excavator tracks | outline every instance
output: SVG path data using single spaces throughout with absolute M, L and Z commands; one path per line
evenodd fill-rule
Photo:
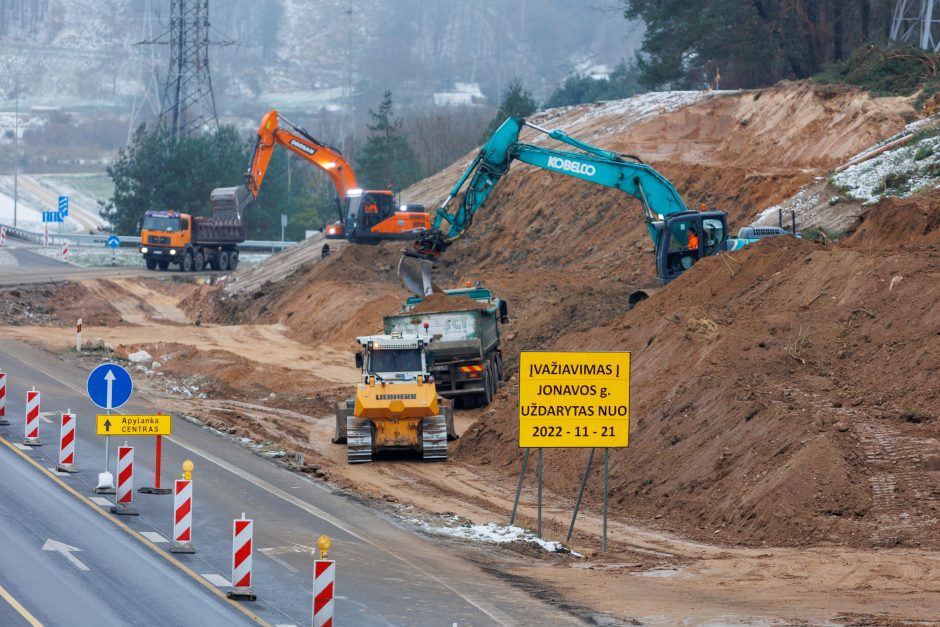
M 347 449 L 348 463 L 352 464 L 361 463 L 367 463 L 372 461 L 372 425 L 370 421 L 366 420 L 361 420 L 351 416 L 347 418 L 347 427 L 346 431 L 347 441 Z
M 423 459 L 426 461 L 446 461 L 448 456 L 447 442 L 448 440 L 448 432 L 446 420 L 442 415 L 425 418 L 422 422 L 422 447 Z

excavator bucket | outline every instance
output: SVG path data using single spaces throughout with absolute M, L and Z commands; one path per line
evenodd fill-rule
M 430 295 L 433 291 L 431 274 L 433 262 L 430 260 L 409 255 L 406 253 L 401 256 L 398 268 L 398 273 L 401 281 L 405 288 L 417 295 L 423 297 Z
M 217 188 L 212 190 L 210 197 L 210 203 L 214 213 L 222 213 L 233 212 L 241 215 L 243 209 L 251 202 L 252 196 L 247 184 L 235 187 Z

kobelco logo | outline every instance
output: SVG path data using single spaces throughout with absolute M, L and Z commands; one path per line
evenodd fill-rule
M 289 143 L 293 146 L 310 155 L 314 155 L 316 151 L 315 149 L 292 138 Z
M 548 167 L 558 170 L 571 172 L 588 176 L 593 176 L 597 168 L 593 165 L 554 156 L 548 157 Z

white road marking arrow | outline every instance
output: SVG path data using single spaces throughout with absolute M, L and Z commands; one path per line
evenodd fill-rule
M 112 409 L 112 388 L 115 377 L 112 370 L 108 370 L 104 378 L 107 383 L 106 404 L 106 409 Z
M 81 551 L 81 549 L 51 539 L 47 539 L 41 551 L 52 551 L 59 552 L 77 568 L 83 571 L 88 571 L 90 570 L 85 564 L 72 554 L 74 552 Z

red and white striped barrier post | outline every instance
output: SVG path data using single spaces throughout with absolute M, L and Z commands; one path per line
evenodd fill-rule
M 34 388 L 27 392 L 24 444 L 28 446 L 42 446 L 39 437 L 40 392 Z
M 111 507 L 111 512 L 115 514 L 124 515 L 138 515 L 137 511 L 130 507 L 133 497 L 134 448 L 129 446 L 125 445 L 120 447 L 118 451 L 117 472 L 116 505 Z
M 195 553 L 195 548 L 192 542 L 192 485 L 191 472 L 194 464 L 189 460 L 183 462 L 184 478 L 175 481 L 174 496 L 173 542 L 169 548 L 169 552 L 180 553 Z
M 228 597 L 233 599 L 255 601 L 256 596 L 251 589 L 252 578 L 253 520 L 246 519 L 243 512 L 242 517 L 233 521 L 233 548 L 232 571 L 232 590 L 228 593 Z
M 67 240 L 63 240 L 62 245 L 62 253 L 63 261 L 68 262 L 69 260 L 69 255 L 68 244 Z
M 11 424 L 6 419 L 6 374 L 0 371 L 0 425 L 5 426 Z
M 73 473 L 78 472 L 75 462 L 75 440 L 76 416 L 69 410 L 65 413 L 61 414 L 61 419 L 58 463 L 56 467 L 57 471 L 62 472 Z
M 313 596 L 313 627 L 333 627 L 334 605 L 335 561 L 326 559 L 328 549 L 331 543 L 327 535 L 322 535 L 317 542 L 320 552 L 320 559 L 315 560 L 314 565 Z
M 0 227 L 0 246 L 1 246 L 5 245 L 6 233 L 6 228 L 7 227 L 4 226 Z
M 82 344 L 82 317 L 77 320 L 76 330 L 77 328 L 76 343 L 76 351 L 80 353 Z

